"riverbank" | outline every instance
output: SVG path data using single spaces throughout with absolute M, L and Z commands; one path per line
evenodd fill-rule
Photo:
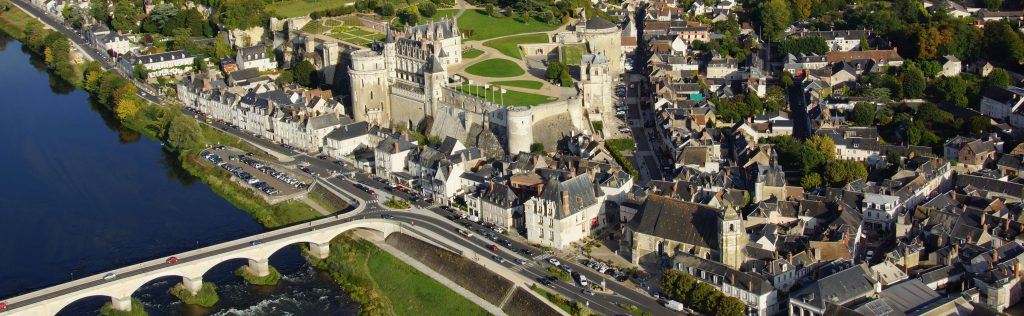
M 89 93 L 101 113 L 112 113 L 121 125 L 153 139 L 166 142 L 165 150 L 176 152 L 177 161 L 183 169 L 199 179 L 213 191 L 238 208 L 244 210 L 265 227 L 272 228 L 316 218 L 320 215 L 307 205 L 297 202 L 269 205 L 245 187 L 235 184 L 225 172 L 202 163 L 195 154 L 208 144 L 223 144 L 245 149 L 247 144 L 231 136 L 198 124 L 193 119 L 183 115 L 176 106 L 161 106 L 153 105 L 137 97 L 135 88 L 128 81 L 113 73 L 104 71 L 94 61 L 75 65 L 76 71 L 67 73 L 52 70 L 59 66 L 58 59 L 40 57 L 56 76 Z M 360 284 L 336 283 L 351 293 L 359 292 L 376 293 L 365 300 L 353 295 L 357 302 L 367 306 L 387 302 L 385 308 L 363 308 L 361 315 L 409 315 L 418 313 L 402 306 L 434 305 L 438 306 L 475 305 L 440 284 L 371 245 L 364 247 L 361 240 L 339 239 L 332 243 L 332 248 L 345 249 L 345 257 L 354 256 L 372 260 L 372 271 L 356 270 L 328 269 L 332 276 L 347 276 L 351 278 L 364 278 L 370 282 Z M 35 20 L 15 7 L 0 14 L 0 29 L 22 43 L 37 56 L 46 56 L 48 47 L 29 45 L 26 31 Z M 38 37 L 56 40 L 60 33 L 43 30 Z M 405 271 L 399 276 L 392 271 Z M 359 245 L 359 247 L 343 247 L 346 245 Z M 143 312 L 140 306 L 135 312 Z

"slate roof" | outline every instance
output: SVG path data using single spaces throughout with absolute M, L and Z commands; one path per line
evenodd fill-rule
M 366 135 L 369 130 L 369 123 L 364 121 L 351 124 L 343 125 L 327 134 L 326 137 L 327 138 L 340 141 L 354 138 Z
M 557 177 L 549 177 L 539 197 L 541 199 L 554 202 L 556 208 L 556 218 L 561 219 L 566 218 L 579 212 L 585 208 L 598 203 L 597 195 L 600 190 L 595 187 L 591 178 L 588 174 L 582 174 L 561 182 Z M 568 194 L 568 205 L 563 205 L 563 194 Z
M 480 198 L 492 204 L 507 208 L 520 204 L 519 200 L 514 191 L 506 185 L 502 183 L 493 183 L 489 186 L 486 186 L 484 191 L 480 194 Z
M 719 277 L 720 282 L 729 284 L 755 294 L 760 295 L 767 294 L 775 290 L 770 282 L 759 276 L 733 269 L 720 263 L 683 253 L 678 255 L 673 258 L 676 267 L 681 265 L 685 267 L 692 267 L 704 271 L 707 276 L 701 279 L 710 279 L 709 273 Z
M 826 303 L 832 303 L 843 305 L 864 297 L 874 292 L 876 282 L 871 276 L 871 272 L 866 266 L 862 264 L 844 270 L 820 279 L 816 282 L 797 291 L 792 294 L 791 298 L 797 300 L 802 300 L 810 305 L 824 308 Z
M 182 59 L 192 57 L 192 55 L 187 52 L 179 50 L 180 51 L 174 51 L 155 54 L 148 55 L 144 55 L 136 57 L 136 64 L 146 64 L 163 61 Z
M 594 17 L 589 19 L 586 23 L 586 27 L 588 30 L 605 29 L 617 27 L 615 24 L 603 18 L 599 17 Z
M 692 245 L 713 249 L 719 249 L 718 239 L 719 233 L 719 214 L 723 211 L 706 205 L 687 202 L 658 195 L 650 194 L 644 204 L 643 207 L 629 224 L 632 231 Z

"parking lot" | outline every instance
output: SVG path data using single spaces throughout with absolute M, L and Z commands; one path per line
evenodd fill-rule
M 233 174 L 233 176 L 246 183 L 255 190 L 265 195 L 274 197 L 281 196 L 286 196 L 305 191 L 312 180 L 308 175 L 301 174 L 282 166 L 270 164 L 239 149 L 217 146 L 201 153 L 203 158 Z

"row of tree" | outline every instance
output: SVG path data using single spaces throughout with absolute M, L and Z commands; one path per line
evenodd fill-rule
M 671 299 L 677 301 L 695 309 L 703 314 L 707 314 L 725 316 L 739 316 L 746 315 L 746 306 L 743 301 L 737 298 L 726 295 L 709 284 L 699 281 L 695 278 L 679 270 L 667 270 L 660 281 L 660 287 L 665 294 Z
M 781 136 L 773 137 L 763 140 L 767 143 L 771 143 L 784 170 L 801 173 L 800 184 L 807 189 L 813 189 L 825 184 L 835 187 L 840 186 L 859 179 L 866 179 L 868 175 L 867 167 L 864 163 L 856 161 L 837 159 L 836 154 L 836 145 L 830 137 L 823 135 L 816 135 L 802 142 L 789 136 Z

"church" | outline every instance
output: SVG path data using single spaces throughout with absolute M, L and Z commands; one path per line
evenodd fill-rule
M 687 202 L 659 195 L 649 195 L 638 214 L 626 225 L 623 242 L 628 246 L 632 263 L 649 262 L 657 262 L 663 256 L 674 257 L 678 254 L 686 254 L 720 263 L 734 269 L 739 269 L 747 259 L 744 251 L 748 238 L 740 214 L 733 208 L 720 209 L 703 204 Z

